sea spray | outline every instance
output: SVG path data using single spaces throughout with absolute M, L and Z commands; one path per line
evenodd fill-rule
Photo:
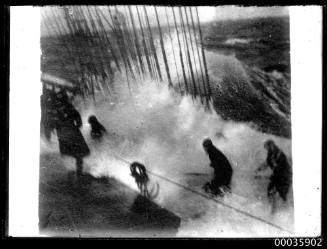
M 188 96 L 181 96 L 168 89 L 166 85 L 158 85 L 147 78 L 130 92 L 122 78 L 115 82 L 115 96 L 103 101 L 93 102 L 89 100 L 74 103 L 82 116 L 83 121 L 82 132 L 91 150 L 91 155 L 85 159 L 85 170 L 96 177 L 114 177 L 130 187 L 137 191 L 137 187 L 134 180 L 130 174 L 128 162 L 138 161 L 144 164 L 149 171 L 157 175 L 149 174 L 152 187 L 157 182 L 160 187 L 159 195 L 154 201 L 169 210 L 179 215 L 183 220 L 179 235 L 184 236 L 202 235 L 213 236 L 257 234 L 264 236 L 272 231 L 265 226 L 258 233 L 258 222 L 250 223 L 244 216 L 221 205 L 187 190 L 182 185 L 203 194 L 202 187 L 204 183 L 212 179 L 213 173 L 209 165 L 209 160 L 201 145 L 204 138 L 210 137 L 215 145 L 224 153 L 231 162 L 234 172 L 232 182 L 232 194 L 225 197 L 224 202 L 260 217 L 279 223 L 286 217 L 285 225 L 292 226 L 292 208 L 286 206 L 286 211 L 278 213 L 277 218 L 269 214 L 270 206 L 266 197 L 266 189 L 268 182 L 268 175 L 254 178 L 254 170 L 265 161 L 266 153 L 262 144 L 268 139 L 273 139 L 289 158 L 291 158 L 291 140 L 259 132 L 251 128 L 249 123 L 226 121 L 214 112 L 206 112 L 199 100 L 195 100 Z M 87 122 L 89 115 L 95 115 L 106 128 L 109 134 L 100 143 L 94 142 L 90 137 L 90 127 Z M 74 170 L 74 159 L 64 158 L 65 166 L 71 170 Z M 58 145 L 55 134 L 51 141 L 51 152 Z M 245 81 L 234 82 L 239 86 L 231 86 L 236 91 Z M 42 150 L 49 150 L 46 143 L 42 143 Z M 155 176 L 159 175 L 171 181 Z M 220 230 L 215 229 L 219 225 Z

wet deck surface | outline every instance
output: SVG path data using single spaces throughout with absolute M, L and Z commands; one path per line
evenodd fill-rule
M 63 162 L 59 155 L 54 153 L 41 154 L 40 161 L 40 192 L 39 201 L 40 233 L 48 236 L 73 237 L 148 237 L 170 237 L 175 236 L 180 225 L 180 218 L 141 196 L 135 191 L 113 178 L 94 178 L 90 176 L 84 176 L 79 182 L 75 176 L 69 177 L 68 170 L 63 166 Z

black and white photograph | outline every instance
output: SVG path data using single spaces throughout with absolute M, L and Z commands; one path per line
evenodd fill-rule
M 321 87 L 320 62 L 295 58 L 296 42 L 301 40 L 292 38 L 292 7 L 286 6 L 235 6 L 111 5 L 50 5 L 46 6 L 10 6 L 11 18 L 10 61 L 19 65 L 10 69 L 10 100 L 17 102 L 22 95 L 35 104 L 34 114 L 20 102 L 21 109 L 13 102 L 9 113 L 20 112 L 11 116 L 10 130 L 16 116 L 24 119 L 19 124 L 19 133 L 10 132 L 9 143 L 14 147 L 13 139 L 24 140 L 32 152 L 16 153 L 9 158 L 9 220 L 9 234 L 16 235 L 14 228 L 21 229 L 17 236 L 24 236 L 24 225 L 10 225 L 17 206 L 22 207 L 24 202 L 15 204 L 12 191 L 17 190 L 22 196 L 29 188 L 18 179 L 34 183 L 35 199 L 30 201 L 36 204 L 32 217 L 36 218 L 35 237 L 112 238 L 261 238 L 306 236 L 319 236 L 321 203 L 321 151 L 315 149 L 311 161 L 302 146 L 321 148 L 319 139 L 319 117 L 315 119 L 314 109 L 308 112 L 295 106 L 302 101 L 319 104 Z M 301 65 L 301 60 L 306 60 L 316 71 L 309 82 L 298 76 L 296 66 Z M 302 122 L 306 134 L 298 137 L 303 132 L 296 128 L 296 118 L 303 115 L 318 128 L 311 128 Z M 315 17 L 319 21 L 320 8 L 301 6 L 298 11 Z M 307 97 L 297 97 L 293 89 L 304 84 L 313 90 Z M 21 62 L 12 58 L 22 50 L 28 53 Z M 33 168 L 24 158 L 25 153 L 34 157 Z M 318 89 L 318 98 L 310 100 L 314 89 Z M 26 26 L 34 27 L 36 33 L 25 31 Z M 24 47 L 15 46 L 15 41 L 23 40 Z M 301 31 L 312 30 L 309 25 L 302 25 Z M 36 81 L 32 82 L 26 78 L 31 73 Z M 304 226 L 300 218 L 311 221 Z M 306 137 L 317 139 L 312 144 Z M 35 70 L 27 69 L 35 62 Z M 26 170 L 34 177 L 23 175 Z M 302 54 L 316 54 L 313 50 Z M 300 214 L 309 210 L 313 213 Z

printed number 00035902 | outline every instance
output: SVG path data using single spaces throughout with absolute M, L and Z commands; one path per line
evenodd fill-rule
M 276 238 L 274 241 L 275 246 L 299 246 L 299 247 L 303 246 L 307 247 L 308 246 L 322 246 L 322 238 Z

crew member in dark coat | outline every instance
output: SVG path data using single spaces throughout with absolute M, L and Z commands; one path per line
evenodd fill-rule
M 91 153 L 90 152 L 89 148 L 84 139 L 80 129 L 82 125 L 82 121 L 81 117 L 79 113 L 69 101 L 67 96 L 65 92 L 62 91 L 57 94 L 56 105 L 56 119 L 57 117 L 56 127 L 59 144 L 60 153 L 63 155 L 73 156 L 76 160 L 77 175 L 79 176 L 82 175 L 83 169 L 83 158 Z
M 277 192 L 284 201 L 287 201 L 287 196 L 292 180 L 292 172 L 286 156 L 277 146 L 272 140 L 267 140 L 264 144 L 264 148 L 268 151 L 266 162 L 257 169 L 257 172 L 265 169 L 269 166 L 273 172 L 270 177 L 270 181 L 267 190 L 268 199 L 272 199 Z
M 206 191 L 210 190 L 214 195 L 222 195 L 223 193 L 221 189 L 221 188 L 230 191 L 231 180 L 233 172 L 233 170 L 228 160 L 224 154 L 215 147 L 210 139 L 205 139 L 203 142 L 203 146 L 205 151 L 206 151 L 209 156 L 211 162 L 210 166 L 214 169 L 214 179 L 210 182 L 209 182 L 203 187 Z
M 91 130 L 90 134 L 92 138 L 92 139 L 97 140 L 101 140 L 101 139 L 105 133 L 107 133 L 106 129 L 105 128 L 97 119 L 94 115 L 93 115 L 88 118 L 88 121 L 91 126 Z

